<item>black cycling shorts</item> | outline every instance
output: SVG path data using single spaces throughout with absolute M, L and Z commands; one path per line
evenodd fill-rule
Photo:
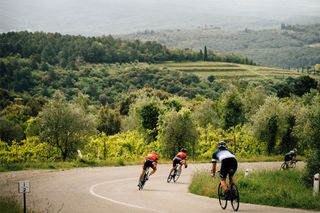
M 146 160 L 143 166 L 143 170 L 146 170 L 148 166 L 149 167 L 153 169 L 155 168 L 153 167 L 155 167 L 153 163 L 155 161 L 150 160 Z
M 286 155 L 284 159 L 285 161 L 289 161 L 293 159 L 293 157 L 291 156 Z
M 182 159 L 177 157 L 176 156 L 173 160 L 173 167 L 174 167 L 178 164 L 182 165 L 181 164 Z
M 222 160 L 221 164 L 220 175 L 221 178 L 226 178 L 228 174 L 230 178 L 231 177 L 235 174 L 235 173 L 237 169 L 237 160 L 234 158 L 227 158 L 223 160 Z

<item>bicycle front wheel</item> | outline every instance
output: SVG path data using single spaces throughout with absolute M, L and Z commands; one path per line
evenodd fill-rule
M 167 178 L 167 183 L 171 183 L 169 182 L 173 179 L 172 178 L 171 172 L 170 172 Z
M 234 211 L 238 211 L 240 202 L 239 192 L 237 186 L 234 184 L 232 184 L 232 193 L 231 204 Z
M 218 195 L 219 203 L 222 209 L 226 209 L 227 205 L 227 200 L 225 199 L 224 190 L 221 185 L 221 182 L 218 187 Z
M 175 170 L 175 173 L 173 177 L 173 181 L 175 182 L 179 179 L 181 172 L 177 170 Z

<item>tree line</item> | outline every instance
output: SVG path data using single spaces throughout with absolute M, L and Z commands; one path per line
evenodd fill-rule
M 78 64 L 91 63 L 126 63 L 135 61 L 153 63 L 167 61 L 195 61 L 199 60 L 218 61 L 223 61 L 247 64 L 254 64 L 254 62 L 246 57 L 232 54 L 215 54 L 207 50 L 205 59 L 201 51 L 197 52 L 190 49 L 170 49 L 165 46 L 153 41 L 142 42 L 138 40 L 130 41 L 115 38 L 111 36 L 91 37 L 64 35 L 57 33 L 31 32 L 24 31 L 20 32 L 10 32 L 0 34 L 0 57 L 4 57 L 18 54 L 23 58 L 31 58 L 32 69 L 36 69 L 40 66 L 41 68 L 47 64 L 54 65 L 58 65 L 65 68 L 76 68 Z

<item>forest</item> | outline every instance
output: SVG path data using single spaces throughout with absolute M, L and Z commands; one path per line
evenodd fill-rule
M 215 53 L 232 53 L 244 55 L 250 58 L 260 65 L 284 68 L 289 69 L 300 69 L 319 64 L 320 60 L 320 50 L 319 46 L 320 40 L 320 24 L 308 25 L 297 25 L 281 24 L 278 28 L 272 29 L 262 29 L 260 30 L 244 28 L 243 30 L 228 30 L 220 27 L 210 26 L 194 29 L 160 30 L 159 31 L 149 30 L 132 34 L 118 36 L 122 38 L 137 39 L 144 41 L 156 41 L 169 47 L 190 48 L 196 50 L 200 50 L 205 44 L 207 48 Z
M 85 161 L 102 161 L 110 159 L 133 160 L 142 159 L 144 154 L 153 149 L 157 149 L 163 159 L 169 159 L 182 147 L 186 147 L 189 151 L 191 158 L 209 160 L 219 140 L 225 140 L 238 157 L 248 158 L 261 155 L 281 155 L 294 148 L 298 148 L 298 154 L 304 156 L 308 161 L 306 180 L 310 184 L 310 175 L 319 170 L 320 146 L 320 89 L 318 76 L 304 75 L 275 80 L 266 79 L 252 80 L 203 78 L 193 74 L 176 71 L 169 68 L 155 66 L 154 63 L 204 60 L 209 61 L 225 61 L 237 63 L 254 64 L 252 60 L 242 56 L 225 54 L 216 54 L 205 49 L 196 52 L 190 49 L 171 49 L 155 42 L 127 41 L 110 37 L 85 37 L 46 33 L 13 32 L 1 34 L 0 83 L 0 155 L 1 165 L 23 162 L 56 161 L 71 161 L 77 159 L 78 149 L 82 152 Z

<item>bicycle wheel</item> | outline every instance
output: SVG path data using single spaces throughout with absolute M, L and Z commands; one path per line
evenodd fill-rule
M 175 182 L 179 179 L 181 172 L 177 169 L 175 169 L 174 175 L 173 178 L 174 183 Z
M 290 161 L 290 168 L 295 168 L 296 166 L 296 161 L 292 161 L 291 163 Z
M 232 184 L 232 193 L 231 204 L 234 211 L 238 211 L 239 208 L 240 200 L 238 188 L 235 184 Z
M 167 181 L 169 184 L 172 179 L 172 177 L 171 172 L 170 172 L 167 179 Z
M 139 190 L 142 190 L 144 186 L 146 181 L 148 180 L 148 176 L 149 172 L 148 169 L 147 169 L 143 177 L 143 179 L 144 180 L 140 181 L 139 186 Z
M 224 190 L 221 185 L 221 182 L 218 187 L 218 195 L 219 203 L 222 209 L 226 209 L 227 205 L 227 200 L 225 199 Z
M 281 166 L 280 170 L 281 169 L 282 170 L 286 170 L 288 166 L 287 165 L 285 161 Z

